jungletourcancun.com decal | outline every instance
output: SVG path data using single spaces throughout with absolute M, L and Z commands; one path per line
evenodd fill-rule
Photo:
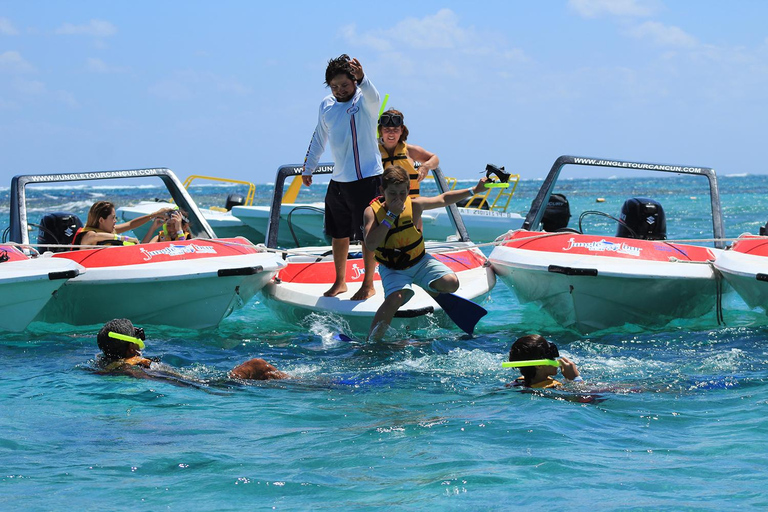
M 630 246 L 624 243 L 615 243 L 607 241 L 603 239 L 599 241 L 587 242 L 575 242 L 573 238 L 570 238 L 568 242 L 568 246 L 563 249 L 567 251 L 576 248 L 584 248 L 590 251 L 599 252 L 614 252 L 636 256 L 640 256 L 641 249 L 643 248 Z
M 172 244 L 167 247 L 159 250 L 149 251 L 143 248 L 140 249 L 144 256 L 144 261 L 148 261 L 152 259 L 152 257 L 160 255 L 165 255 L 173 257 L 193 253 L 218 254 L 213 246 L 202 246 L 194 244 L 184 245 L 174 245 Z

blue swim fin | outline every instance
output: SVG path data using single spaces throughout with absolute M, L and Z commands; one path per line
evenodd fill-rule
M 454 294 L 441 293 L 434 297 L 434 299 L 457 326 L 468 334 L 472 335 L 475 327 L 481 318 L 488 313 L 484 308 L 469 300 Z

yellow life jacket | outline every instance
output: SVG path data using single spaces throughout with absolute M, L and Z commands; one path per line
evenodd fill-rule
M 187 231 L 184 231 L 183 239 L 178 236 L 174 239 L 172 237 L 167 228 L 167 224 L 163 224 L 162 228 L 158 232 L 157 237 L 158 235 L 158 242 L 165 241 L 177 241 L 188 240 L 192 238 L 191 233 Z
M 382 158 L 382 163 L 384 168 L 394 165 L 399 165 L 407 171 L 410 180 L 409 189 L 409 196 L 414 197 L 418 196 L 420 192 L 420 183 L 418 179 L 419 174 L 414 167 L 407 155 L 407 143 L 400 141 L 394 149 L 394 152 L 390 154 L 388 150 L 380 143 L 379 148 Z
M 405 201 L 405 209 L 394 222 L 392 227 L 388 232 L 382 246 L 377 247 L 374 254 L 377 261 L 389 268 L 397 270 L 406 269 L 416 264 L 425 254 L 424 240 L 421 232 L 414 226 L 412 201 L 409 196 Z M 379 223 L 386 218 L 387 209 L 382 201 L 382 196 L 373 200 L 370 205 Z
M 87 232 L 106 233 L 110 233 L 107 231 L 105 231 L 98 228 L 86 227 L 79 228 L 76 232 L 71 245 L 76 246 L 80 245 L 84 236 Z M 97 245 L 134 245 L 134 244 L 115 239 L 116 240 L 103 240 L 95 244 Z M 77 247 L 74 247 L 74 251 L 78 249 Z

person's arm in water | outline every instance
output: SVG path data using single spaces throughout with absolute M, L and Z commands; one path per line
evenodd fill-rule
M 560 369 L 563 376 L 568 380 L 578 382 L 583 381 L 579 371 L 575 364 L 570 360 L 562 355 L 558 361 L 560 365 Z

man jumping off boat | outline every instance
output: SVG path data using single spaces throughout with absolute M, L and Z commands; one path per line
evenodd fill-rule
M 334 161 L 334 169 L 325 199 L 325 231 L 332 239 L 332 248 L 335 270 L 335 282 L 323 295 L 331 297 L 347 291 L 346 268 L 350 240 L 363 240 L 362 225 L 363 211 L 377 195 L 383 170 L 377 139 L 377 122 L 380 99 L 379 93 L 364 72 L 359 60 L 344 55 L 329 61 L 325 76 L 325 82 L 332 92 L 321 101 L 317 126 L 313 134 L 304 165 L 302 180 L 305 186 L 312 185 L 312 175 L 329 139 Z M 361 287 L 350 300 L 364 300 L 374 295 L 373 279 L 376 265 L 372 251 L 363 244 L 362 248 L 365 270 Z

